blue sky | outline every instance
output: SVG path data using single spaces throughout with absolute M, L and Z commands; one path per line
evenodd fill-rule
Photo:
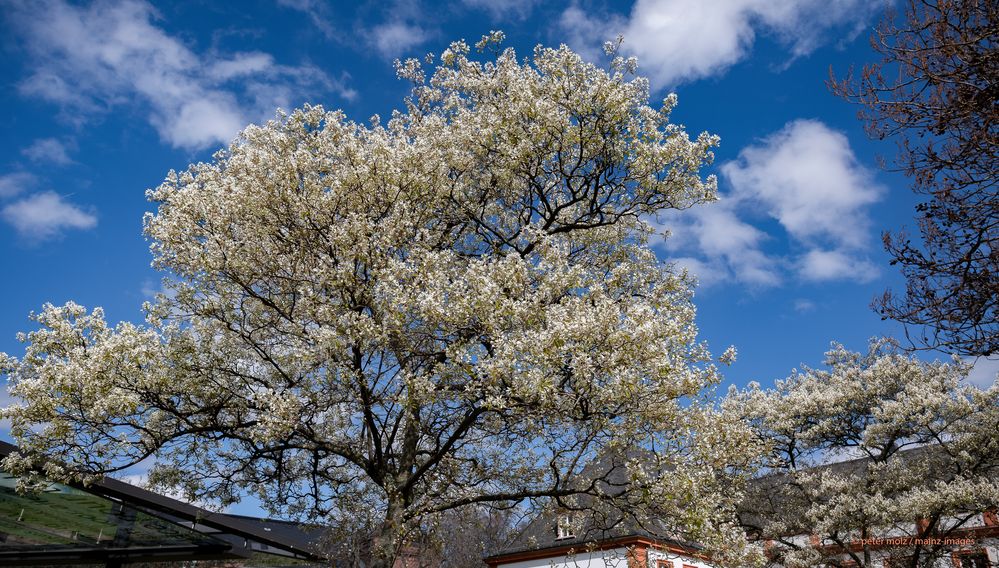
M 0 352 L 21 353 L 14 334 L 31 326 L 26 316 L 46 302 L 104 306 L 110 320 L 142 320 L 140 305 L 158 290 L 159 277 L 149 266 L 148 244 L 140 232 L 146 189 L 157 185 L 169 171 L 206 159 L 247 124 L 273 118 L 276 109 L 317 102 L 361 120 L 399 108 L 408 84 L 395 78 L 393 59 L 440 51 L 461 37 L 473 42 L 493 28 L 506 31 L 509 44 L 526 56 L 534 45 L 566 43 L 599 62 L 601 42 L 623 34 L 623 51 L 639 58 L 639 72 L 650 77 L 655 100 L 674 90 L 681 102 L 673 117 L 694 133 L 706 130 L 722 137 L 713 172 L 720 176 L 721 202 L 662 218 L 674 237 L 657 245 L 662 256 L 692 269 L 702 280 L 697 295 L 701 333 L 717 354 L 735 344 L 740 358 L 726 373 L 728 383 L 771 382 L 803 363 L 817 364 L 833 339 L 859 351 L 873 335 L 900 335 L 899 326 L 881 321 L 868 307 L 873 296 L 902 282 L 880 246 L 880 231 L 911 226 L 915 201 L 906 178 L 879 170 L 876 156 L 893 156 L 894 142 L 866 140 L 853 106 L 831 95 L 824 84 L 831 68 L 839 75 L 874 58 L 867 38 L 885 5 L 867 0 L 644 0 L 635 3 L 587 1 L 544 3 L 532 0 L 466 0 L 439 5 L 413 0 L 330 4 L 317 0 L 147 3 L 139 0 L 86 2 L 2 0 L 0 119 L 0 251 L 5 273 L 0 281 Z

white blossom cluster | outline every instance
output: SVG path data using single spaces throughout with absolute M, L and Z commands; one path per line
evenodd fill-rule
M 827 369 L 803 369 L 767 391 L 754 384 L 746 391 L 729 393 L 727 409 L 746 418 L 772 450 L 771 474 L 757 481 L 744 506 L 744 520 L 761 540 L 772 540 L 771 559 L 785 566 L 809 566 L 851 561 L 860 566 L 880 566 L 887 555 L 931 561 L 954 548 L 942 545 L 878 547 L 875 539 L 902 536 L 920 538 L 954 536 L 981 521 L 981 513 L 999 506 L 999 382 L 986 391 L 963 382 L 971 368 L 961 361 L 928 363 L 900 353 L 892 340 L 874 340 L 867 354 L 853 353 L 837 344 L 827 355 Z
M 628 507 L 677 520 L 677 530 L 738 556 L 744 539 L 731 530 L 739 471 L 752 457 L 749 430 L 713 411 L 700 396 L 719 379 L 704 346 L 697 342 L 690 281 L 656 258 L 646 242 L 653 230 L 641 219 L 715 198 L 715 179 L 699 177 L 718 139 L 705 133 L 693 139 L 668 119 L 677 97 L 651 108 L 646 80 L 629 76 L 635 62 L 615 57 L 608 71 L 589 64 L 567 48 L 538 48 L 522 62 L 495 32 L 480 45 L 496 55 L 477 61 L 466 43 L 455 42 L 437 59 L 401 61 L 398 74 L 414 83 L 413 94 L 385 124 L 375 115 L 367 125 L 348 120 L 343 113 L 311 105 L 245 131 L 210 163 L 193 164 L 148 193 L 159 209 L 144 220 L 156 267 L 164 271 L 169 292 L 147 307 L 147 325 L 106 325 L 100 310 L 47 306 L 34 317 L 41 328 L 25 335 L 25 356 L 3 356 L 3 368 L 20 403 L 1 411 L 26 456 L 48 455 L 44 475 L 56 479 L 111 472 L 154 456 L 152 481 L 224 503 L 250 488 L 273 510 L 347 527 L 369 517 L 382 529 L 375 550 L 386 550 L 437 512 L 472 503 L 506 503 L 595 491 L 573 484 L 574 474 L 601 452 L 623 444 L 656 449 L 654 462 L 634 465 L 643 491 L 628 492 Z M 38 462 L 12 457 L 4 465 L 25 474 Z M 423 66 L 437 62 L 428 79 Z

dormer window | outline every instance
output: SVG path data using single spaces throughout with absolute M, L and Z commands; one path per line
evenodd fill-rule
M 574 537 L 573 522 L 573 517 L 571 513 L 563 512 L 558 515 L 556 527 L 556 539 L 566 539 Z

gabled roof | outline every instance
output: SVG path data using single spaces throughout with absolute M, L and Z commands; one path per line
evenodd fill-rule
M 667 536 L 669 530 L 665 524 L 655 519 L 639 519 L 629 511 L 605 503 L 595 494 L 582 494 L 567 500 L 566 508 L 552 504 L 533 519 L 518 535 L 509 546 L 487 558 L 487 562 L 530 551 L 558 550 L 569 548 L 580 551 L 608 542 L 623 542 L 638 539 L 695 552 L 702 547 Z M 605 452 L 583 469 L 576 478 L 581 481 L 583 487 L 591 483 L 597 491 L 592 493 L 603 493 L 613 497 L 622 497 L 629 484 L 628 460 L 648 458 L 650 451 L 634 447 L 616 452 Z M 573 536 L 559 539 L 557 529 L 559 515 L 568 513 L 573 516 Z
M 123 536 L 132 531 L 137 514 L 151 527 L 139 527 L 146 531 L 142 546 L 121 537 L 112 538 L 102 533 L 85 537 L 75 529 L 68 539 L 61 526 L 18 526 L 23 519 L 0 519 L 0 533 L 9 534 L 14 530 L 22 537 L 18 546 L 0 540 L 0 558 L 6 565 L 24 559 L 51 562 L 77 557 L 95 560 L 110 558 L 147 559 L 179 559 L 241 557 L 260 550 L 306 560 L 321 561 L 321 557 L 312 546 L 321 534 L 321 530 L 306 531 L 296 523 L 213 512 L 109 477 L 105 477 L 92 485 L 68 484 L 53 484 L 54 489 L 48 493 L 67 494 L 68 498 L 57 498 L 51 495 L 45 500 L 35 499 L 37 506 L 58 508 L 65 503 L 69 506 L 64 515 L 80 515 L 79 519 L 67 518 L 65 524 L 90 522 L 95 527 L 107 527 L 110 533 Z M 4 457 L 17 450 L 16 446 L 0 441 L 0 457 Z M 171 547 L 155 541 L 156 534 L 172 534 Z M 0 496 L 9 500 L 21 498 L 8 489 Z M 128 518 L 132 526 L 114 525 L 119 518 Z M 31 541 L 43 543 L 33 549 L 24 543 Z M 92 518 L 82 519 L 84 510 Z
M 626 512 L 618 511 L 615 516 L 603 517 L 598 523 L 588 516 L 594 503 L 591 497 L 583 496 L 576 505 L 574 514 L 582 515 L 577 533 L 570 538 L 557 539 L 558 507 L 550 507 L 534 518 L 517 537 L 510 546 L 487 558 L 488 563 L 493 564 L 536 551 L 538 557 L 560 554 L 569 549 L 580 552 L 592 547 L 602 547 L 609 544 L 641 541 L 650 542 L 696 554 L 703 549 L 701 545 L 661 536 L 669 533 L 666 525 L 658 525 L 653 521 L 641 522 Z M 786 472 L 777 472 L 751 479 L 747 488 L 747 497 L 739 511 L 740 520 L 747 529 L 761 526 L 764 517 L 769 512 L 793 509 L 794 492 L 785 491 L 792 477 Z M 642 457 L 644 450 L 630 450 L 622 454 L 609 454 L 601 456 L 579 474 L 582 479 L 593 479 L 603 476 L 606 481 L 604 488 L 622 488 L 628 481 L 627 462 L 629 458 Z M 820 474 L 826 472 L 840 476 L 854 475 L 862 478 L 868 475 L 873 460 L 867 456 L 809 468 L 803 471 Z M 940 454 L 940 448 L 928 444 L 896 452 L 894 459 L 909 460 Z
M 579 528 L 572 537 L 559 539 L 557 530 L 558 514 L 568 510 L 552 506 L 535 517 L 508 547 L 491 556 L 486 560 L 532 551 L 554 550 L 569 547 L 579 550 L 602 542 L 634 537 L 648 540 L 694 552 L 703 549 L 699 544 L 668 537 L 670 530 L 667 524 L 654 519 L 640 520 L 625 511 L 606 511 L 598 520 L 592 517 L 596 499 L 585 495 L 580 497 L 572 513 Z M 642 459 L 650 454 L 648 450 L 632 448 L 619 453 L 605 453 L 585 468 L 578 477 L 586 480 L 603 478 L 601 489 L 622 492 L 628 481 L 627 461 L 634 458 Z M 749 482 L 748 493 L 754 505 L 741 508 L 739 515 L 744 525 L 748 527 L 759 522 L 760 506 L 781 508 L 791 497 L 779 489 L 789 480 L 786 473 L 779 472 L 753 479 Z M 829 471 L 840 475 L 865 472 L 870 464 L 870 458 L 858 458 L 829 464 L 810 469 L 815 472 Z M 928 450 L 924 447 L 903 451 L 903 459 L 908 459 Z
M 804 504 L 802 493 L 792 483 L 794 473 L 829 474 L 839 477 L 852 477 L 858 480 L 866 479 L 875 460 L 868 456 L 856 458 L 791 471 L 777 471 L 752 479 L 747 486 L 746 497 L 740 507 L 739 516 L 744 527 L 750 531 L 761 528 L 766 524 L 765 518 L 778 513 L 800 510 Z M 892 454 L 889 460 L 899 460 L 904 463 L 922 459 L 949 459 L 941 447 L 933 444 L 900 449 Z M 798 534 L 809 529 L 805 518 L 784 517 L 782 521 L 790 523 L 787 534 Z M 994 469 L 990 470 L 999 475 L 999 470 Z

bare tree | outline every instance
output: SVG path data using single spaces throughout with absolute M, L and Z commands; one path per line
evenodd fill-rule
M 428 557 L 435 557 L 434 568 L 478 568 L 482 566 L 482 559 L 501 550 L 513 537 L 522 517 L 522 511 L 514 508 L 490 507 L 476 506 L 453 510 L 444 515 L 428 532 L 427 547 Z
M 859 113 L 870 136 L 881 139 L 897 137 L 900 150 L 894 165 L 914 180 L 914 190 L 929 198 L 917 207 L 917 221 L 921 242 L 911 240 L 905 232 L 883 234 L 884 246 L 907 279 L 904 296 L 888 290 L 872 304 L 884 319 L 893 319 L 905 324 L 913 347 L 936 348 L 963 355 L 987 355 L 999 351 L 999 218 L 997 154 L 999 104 L 999 52 L 995 49 L 999 31 L 999 5 L 993 0 L 908 0 L 901 18 L 891 10 L 872 36 L 871 45 L 882 57 L 880 62 L 866 65 L 859 78 L 830 79 L 833 92 L 864 107 Z
M 494 505 L 471 505 L 443 512 L 414 529 L 398 552 L 395 565 L 410 568 L 481 568 L 484 558 L 499 551 L 511 541 L 525 517 L 526 507 Z M 365 568 L 372 564 L 372 544 L 377 525 L 372 522 L 326 528 L 318 544 L 321 554 L 327 557 L 336 568 Z

